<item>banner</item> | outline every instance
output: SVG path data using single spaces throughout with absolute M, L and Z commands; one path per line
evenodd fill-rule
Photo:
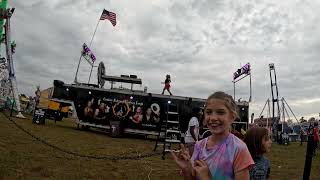
M 82 47 L 83 47 L 82 52 L 82 56 L 92 65 L 96 60 L 96 58 L 92 51 L 90 50 L 88 46 L 84 43 Z
M 251 68 L 250 63 L 247 63 L 247 64 L 243 66 L 243 67 L 239 69 L 235 72 L 234 71 L 233 78 L 235 80 L 242 75 L 245 74 L 249 75 L 251 70 Z
M 99 96 L 103 94 L 96 94 L 94 96 L 89 96 L 82 100 L 76 103 L 80 105 L 77 108 L 77 112 L 81 112 L 77 116 L 83 121 L 96 124 L 107 125 L 110 123 L 110 120 L 116 120 L 121 122 L 127 127 L 135 129 L 156 130 L 160 122 L 160 116 L 165 116 L 160 113 L 164 110 L 162 109 L 163 103 L 159 99 L 155 99 L 147 103 L 143 97 L 131 98 L 130 97 L 124 98 L 127 95 L 121 97 L 117 94 L 105 94 L 105 96 Z

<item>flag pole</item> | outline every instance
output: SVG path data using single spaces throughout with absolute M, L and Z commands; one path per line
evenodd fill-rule
M 78 83 L 77 78 L 79 67 L 81 62 L 82 54 L 82 52 L 79 59 L 78 65 L 75 76 L 74 83 L 78 84 L 76 83 Z
M 88 85 L 90 81 L 93 68 L 93 62 L 92 64 L 89 77 L 88 81 Z
M 100 22 L 100 17 L 99 17 L 96 27 L 90 42 L 89 47 L 90 49 L 91 46 L 95 35 L 99 24 Z
M 90 49 L 92 44 L 92 43 L 97 30 L 98 26 L 100 22 L 100 17 L 99 17 L 96 27 L 90 42 L 89 47 Z M 91 66 L 90 75 L 89 74 L 88 85 L 90 81 L 93 68 L 94 61 Z

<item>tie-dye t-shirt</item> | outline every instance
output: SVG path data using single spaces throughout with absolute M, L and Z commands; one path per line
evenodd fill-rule
M 206 148 L 206 143 L 207 145 L 208 137 L 196 143 L 193 154 L 191 159 L 193 165 L 196 160 L 204 160 L 207 164 L 211 173 L 212 179 L 225 180 L 230 180 L 234 179 L 235 173 L 236 173 L 255 164 L 249 152 L 245 143 L 234 135 L 230 133 L 226 139 L 221 143 L 209 149 Z

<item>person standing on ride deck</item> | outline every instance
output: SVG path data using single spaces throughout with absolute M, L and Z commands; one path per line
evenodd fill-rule
M 163 95 L 165 90 L 167 90 L 168 91 L 171 96 L 172 94 L 170 90 L 171 85 L 170 87 L 171 79 L 171 78 L 169 74 L 168 75 L 167 73 L 166 78 L 164 83 L 165 85 L 161 94 Z
M 192 156 L 191 158 L 188 150 L 181 144 L 181 150 L 179 154 L 172 152 L 171 153 L 177 165 L 181 168 L 184 179 L 213 179 L 218 180 L 222 179 L 229 180 L 249 180 L 249 169 L 255 164 L 245 143 L 234 135 L 230 133 L 230 129 L 231 125 L 238 116 L 236 108 L 237 107 L 235 102 L 231 96 L 223 92 L 216 92 L 208 97 L 205 105 L 204 116 L 204 120 L 211 131 L 212 135 L 196 143 Z

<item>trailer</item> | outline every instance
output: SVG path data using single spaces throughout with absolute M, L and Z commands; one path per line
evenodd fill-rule
M 188 124 L 191 117 L 192 108 L 203 108 L 205 103 L 205 99 L 172 95 L 166 95 L 153 93 L 149 93 L 145 90 L 133 90 L 133 84 L 142 84 L 142 81 L 134 75 L 126 76 L 108 76 L 104 75 L 104 65 L 100 63 L 98 70 L 98 85 L 94 84 L 83 84 L 79 83 L 67 84 L 59 80 L 54 80 L 52 93 L 50 98 L 56 102 L 67 103 L 72 107 L 73 111 L 78 127 L 89 128 L 96 128 L 108 130 L 113 137 L 118 137 L 124 134 L 158 135 L 161 125 L 167 117 L 166 114 L 170 110 L 168 104 L 172 107 L 177 108 L 173 111 L 179 112 L 179 124 L 180 130 L 183 134 L 188 128 Z M 237 119 L 237 123 L 246 130 L 248 126 L 248 113 L 249 103 L 237 102 L 239 109 L 240 119 Z M 128 83 L 132 85 L 130 89 L 120 88 L 116 88 L 112 86 L 114 82 Z M 103 88 L 105 80 L 111 82 L 111 88 L 107 89 Z
M 69 103 L 61 102 L 61 100 L 59 100 L 55 101 L 54 99 L 50 99 L 48 103 L 48 105 L 46 111 L 46 117 L 50 119 L 52 119 L 56 121 L 60 121 L 64 118 L 67 118 L 69 115 L 70 107 L 69 109 L 70 104 Z
M 39 104 L 35 108 L 43 110 L 45 113 L 45 118 L 57 121 L 62 121 L 63 118 L 68 118 L 71 110 L 71 105 L 69 102 L 71 101 L 65 101 L 61 99 L 58 99 L 56 100 L 50 96 L 52 96 L 53 87 L 46 89 L 45 89 L 40 92 L 40 89 L 39 92 L 40 95 L 39 100 Z M 31 107 L 28 109 L 34 109 L 34 103 L 32 103 Z
M 87 127 L 94 127 L 109 130 L 111 130 L 111 136 L 119 136 L 123 133 L 127 133 L 151 135 L 157 135 L 157 130 L 165 116 L 166 106 L 169 103 L 177 105 L 180 116 L 180 123 L 181 131 L 186 132 L 191 113 L 193 107 L 203 107 L 206 99 L 194 98 L 190 97 L 172 96 L 121 89 L 104 89 L 88 85 L 66 84 L 62 81 L 54 80 L 54 89 L 52 93 L 52 99 L 57 102 L 69 103 L 73 107 L 74 113 L 77 117 L 76 123 L 80 126 Z M 103 103 L 105 107 L 103 109 L 104 119 L 95 118 L 91 115 L 85 115 L 85 109 L 90 102 L 94 112 Z M 134 116 L 137 114 L 141 115 L 138 119 Z
M 71 105 L 74 112 L 73 113 L 76 117 L 76 122 L 79 127 L 88 128 L 90 127 L 109 130 L 112 136 L 116 137 L 120 136 L 124 133 L 131 134 L 154 135 L 158 135 L 158 130 L 165 116 L 166 107 L 168 103 L 176 104 L 180 115 L 179 121 L 180 123 L 181 132 L 185 132 L 187 129 L 193 107 L 203 108 L 205 103 L 205 99 L 188 97 L 172 96 L 157 94 L 116 89 L 105 89 L 96 87 L 73 84 L 66 84 L 61 81 L 54 80 L 54 90 L 51 98 L 56 102 L 67 103 Z M 90 101 L 92 104 L 92 109 L 97 109 L 101 103 L 105 104 L 105 119 L 96 119 L 92 116 L 85 116 L 85 109 Z M 248 126 L 248 105 L 239 103 L 238 103 L 240 118 L 234 125 L 240 125 L 245 131 Z M 138 110 L 142 116 L 141 116 L 139 121 L 134 121 L 134 117 Z M 148 114 L 150 114 L 150 118 L 148 119 Z

